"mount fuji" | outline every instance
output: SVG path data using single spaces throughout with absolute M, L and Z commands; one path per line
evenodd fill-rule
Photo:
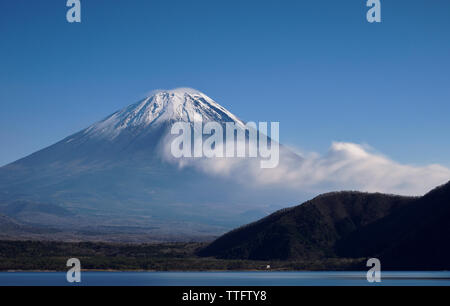
M 192 123 L 196 116 L 201 115 L 204 121 L 233 122 L 237 127 L 246 125 L 241 120 L 203 93 L 192 89 L 156 90 L 150 96 L 115 113 L 77 133 L 73 134 L 57 143 L 10 164 L 0 168 L 0 213 L 20 227 L 28 229 L 24 235 L 71 239 L 128 240 L 200 239 L 218 235 L 234 227 L 257 219 L 298 199 L 298 195 L 275 191 L 269 187 L 262 188 L 245 179 L 243 171 L 234 164 L 235 176 L 243 176 L 239 179 L 219 174 L 229 170 L 229 166 L 217 161 L 190 166 L 171 161 L 166 152 L 171 124 L 180 121 Z M 301 158 L 292 152 L 290 158 Z M 205 167 L 215 169 L 205 172 Z

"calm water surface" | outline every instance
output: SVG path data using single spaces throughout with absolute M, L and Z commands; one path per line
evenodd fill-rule
M 380 286 L 384 285 L 393 286 L 416 286 L 420 285 L 431 286 L 450 286 L 450 272 L 382 272 L 382 283 L 367 283 L 366 276 L 366 271 L 358 272 L 350 272 L 81 272 L 82 283 L 76 285 L 89 286 L 367 286 Z M 75 286 L 66 282 L 66 272 L 0 272 L 0 286 Z

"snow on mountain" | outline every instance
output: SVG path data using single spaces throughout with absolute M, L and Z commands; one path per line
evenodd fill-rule
M 189 88 L 178 88 L 170 90 L 158 90 L 153 92 L 153 94 L 140 101 L 114 113 L 103 120 L 92 125 L 84 131 L 85 135 L 114 139 L 123 131 L 127 129 L 144 129 L 148 127 L 157 127 L 164 123 L 177 121 L 190 122 L 194 122 L 200 115 L 203 121 L 233 122 L 239 127 L 244 127 L 244 123 L 234 115 L 202 92 Z

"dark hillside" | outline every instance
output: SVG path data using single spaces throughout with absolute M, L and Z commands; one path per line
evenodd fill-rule
M 221 258 L 259 259 L 279 259 L 283 260 L 328 257 L 336 257 L 335 247 L 336 242 L 361 228 L 379 220 L 399 209 L 413 202 L 414 198 L 396 196 L 380 194 L 372 194 L 356 192 L 339 192 L 321 195 L 299 206 L 279 211 L 261 220 L 225 234 L 200 252 L 201 256 L 215 256 Z

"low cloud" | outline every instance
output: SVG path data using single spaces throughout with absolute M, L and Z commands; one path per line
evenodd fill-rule
M 278 167 L 271 169 L 262 169 L 258 159 L 253 158 L 226 158 L 174 159 L 169 156 L 170 152 L 163 150 L 165 159 L 172 163 L 176 163 L 180 167 L 193 167 L 210 175 L 226 177 L 254 187 L 287 189 L 300 193 L 319 193 L 342 190 L 352 190 L 410 195 L 422 195 L 437 186 L 445 183 L 450 180 L 450 169 L 437 164 L 418 166 L 399 163 L 373 150 L 369 146 L 352 143 L 340 142 L 333 142 L 325 156 L 315 153 L 295 153 L 292 149 L 282 146 L 280 148 L 280 161 Z
M 294 160 L 285 160 L 276 171 L 277 175 L 271 177 L 276 178 L 270 182 L 274 184 L 282 181 L 292 187 L 310 191 L 323 192 L 333 190 L 354 190 L 412 195 L 422 195 L 433 188 L 450 180 L 450 169 L 436 164 L 424 166 L 417 166 L 402 164 L 392 160 L 385 156 L 372 151 L 369 147 L 352 143 L 334 142 L 326 155 L 310 154 L 306 155 L 300 163 Z M 271 175 L 264 178 L 269 183 Z

